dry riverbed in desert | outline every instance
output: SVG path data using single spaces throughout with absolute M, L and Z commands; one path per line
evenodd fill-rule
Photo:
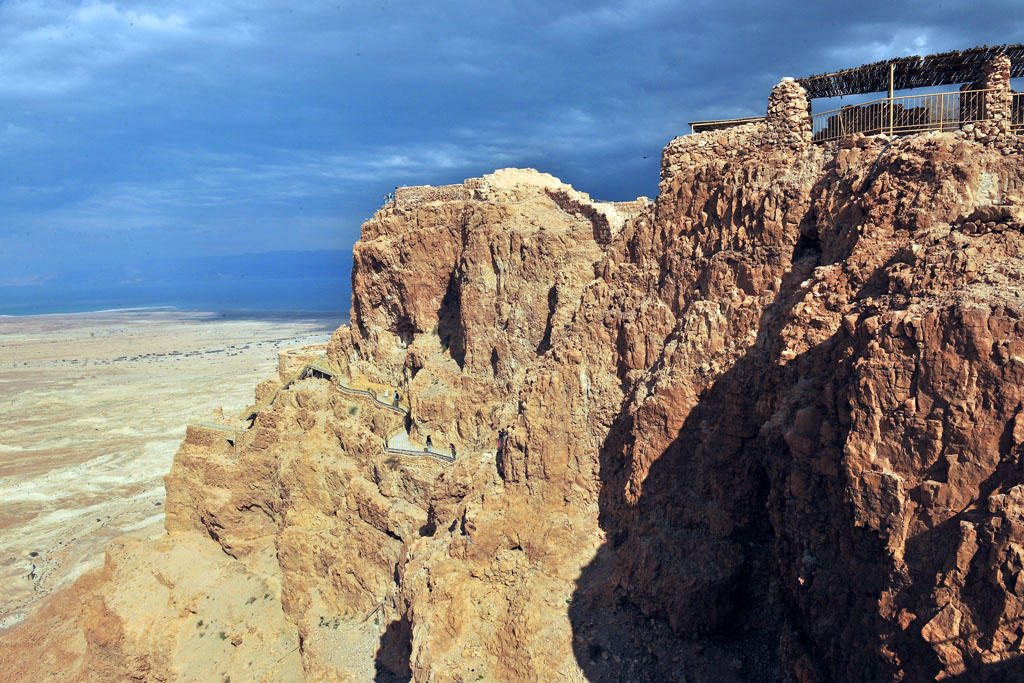
M 164 491 L 162 477 L 169 469 L 188 422 L 210 418 L 219 406 L 229 415 L 252 403 L 254 386 L 275 371 L 277 351 L 290 347 L 325 342 L 343 320 L 341 315 L 208 314 L 165 311 L 125 311 L 119 312 L 0 318 L 0 630 L 19 622 L 38 600 L 100 563 L 108 540 L 125 533 L 148 538 L 162 533 Z

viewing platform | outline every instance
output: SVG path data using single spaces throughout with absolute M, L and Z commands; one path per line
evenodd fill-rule
M 782 79 L 798 87 L 789 89 L 791 95 L 802 95 L 807 106 L 789 106 L 782 113 L 770 103 L 766 116 L 690 122 L 691 135 L 708 134 L 745 126 L 796 128 L 799 137 L 813 143 L 833 142 L 857 133 L 868 135 L 886 134 L 892 136 L 933 131 L 963 131 L 966 137 L 982 141 L 1019 133 L 1024 126 L 1024 97 L 1011 89 L 1010 79 L 1024 76 L 1024 45 L 989 46 L 930 55 L 897 58 L 831 73 L 795 79 Z M 813 99 L 885 93 L 882 97 L 812 114 Z M 944 92 L 896 95 L 897 91 L 931 88 L 958 85 L 958 89 Z

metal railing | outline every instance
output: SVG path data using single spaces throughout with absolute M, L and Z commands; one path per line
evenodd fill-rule
M 223 431 L 232 433 L 237 432 L 239 428 L 234 426 L 203 421 L 194 421 L 187 424 L 190 426 L 207 429 Z
M 425 450 L 419 451 L 406 449 L 394 448 L 385 445 L 384 450 L 387 453 L 407 456 L 430 457 L 450 463 L 455 461 L 455 457 L 430 450 Z
M 1016 92 L 1012 94 L 1011 109 L 1011 130 L 1015 132 L 1020 132 L 1024 127 L 1024 97 L 1024 93 L 1018 93 Z
M 309 362 L 305 366 L 302 374 L 300 374 L 300 378 L 305 378 L 310 375 L 305 371 L 315 371 L 330 378 L 335 377 L 338 373 L 337 371 L 325 365 L 313 362 Z
M 260 411 L 271 406 L 282 391 L 286 391 L 296 382 L 312 376 L 314 372 L 323 375 L 345 393 L 367 397 L 383 408 L 405 415 L 409 415 L 409 410 L 397 405 L 380 400 L 375 393 L 370 389 L 365 390 L 348 387 L 341 383 L 336 370 L 327 366 L 315 363 L 310 363 L 305 365 L 289 380 L 253 408 L 242 413 L 239 417 L 244 421 L 249 422 L 253 421 Z
M 405 415 L 410 413 L 399 405 L 381 401 L 372 390 L 355 389 L 344 385 L 338 380 L 337 385 L 339 389 L 346 393 L 368 397 L 378 405 L 386 409 Z
M 837 140 L 854 133 L 875 134 L 902 134 L 932 131 L 949 131 L 958 129 L 964 124 L 986 120 L 986 89 L 882 98 L 812 115 L 812 138 L 816 143 Z
M 375 403 L 384 408 L 406 416 L 410 412 L 398 405 L 381 401 L 372 389 L 355 389 L 344 385 L 338 378 L 338 373 L 332 368 L 316 363 L 308 363 L 294 377 L 281 387 L 244 417 L 244 421 L 252 421 L 261 410 L 272 405 L 279 393 L 290 388 L 294 383 L 310 376 L 315 372 L 326 375 L 342 392 L 369 398 Z M 423 450 L 414 450 L 390 447 L 385 440 L 384 451 L 395 455 L 431 457 L 446 462 L 451 463 L 455 461 L 455 456 L 434 451 L 429 446 Z M 234 446 L 236 435 L 242 428 L 229 425 L 200 421 L 190 422 L 189 426 L 220 431 L 230 433 L 224 438 Z
M 232 446 L 234 446 L 239 429 L 231 426 L 207 422 L 198 421 L 188 423 L 186 428 L 190 427 L 208 430 L 221 432 L 225 440 Z

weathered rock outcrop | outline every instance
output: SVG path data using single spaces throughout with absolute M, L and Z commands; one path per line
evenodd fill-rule
M 333 380 L 308 378 L 283 389 L 294 362 L 257 392 L 258 417 L 233 443 L 191 430 L 168 477 L 167 537 L 154 547 L 141 545 L 76 588 L 110 625 L 99 634 L 78 611 L 69 618 L 68 678 L 174 677 L 193 664 L 182 652 L 199 636 L 162 612 L 142 634 L 115 588 L 119 568 L 214 541 L 224 552 L 217 566 L 271 585 L 261 639 L 295 643 L 300 658 L 261 663 L 264 678 L 291 675 L 327 680 L 409 677 L 416 681 L 505 680 L 1009 680 L 1020 671 L 1024 617 L 1024 299 L 1024 170 L 1021 141 L 1009 134 L 981 143 L 962 133 L 847 138 L 842 144 L 812 145 L 799 85 L 786 81 L 775 89 L 768 121 L 675 141 L 665 149 L 659 197 L 652 203 L 605 204 L 537 172 L 506 170 L 434 193 L 415 187 L 367 221 L 354 255 L 352 324 L 336 331 L 323 361 L 337 373 L 394 387 L 410 401 L 408 418 L 342 391 Z M 458 450 L 455 463 L 386 453 L 382 438 L 404 427 L 410 440 Z M 30 624 L 7 637 L 0 651 L 19 673 L 32 672 Z M 158 580 L 170 605 L 188 604 L 185 579 Z

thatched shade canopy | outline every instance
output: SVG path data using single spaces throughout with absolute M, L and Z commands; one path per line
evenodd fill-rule
M 818 98 L 882 92 L 889 90 L 890 65 L 893 66 L 893 90 L 901 90 L 944 85 L 973 83 L 981 79 L 983 65 L 999 54 L 1006 54 L 1011 60 L 1011 77 L 1024 77 L 1024 45 L 1016 44 L 990 47 L 985 46 L 931 55 L 896 58 L 828 74 L 810 76 L 796 80 L 806 89 L 809 98 Z

